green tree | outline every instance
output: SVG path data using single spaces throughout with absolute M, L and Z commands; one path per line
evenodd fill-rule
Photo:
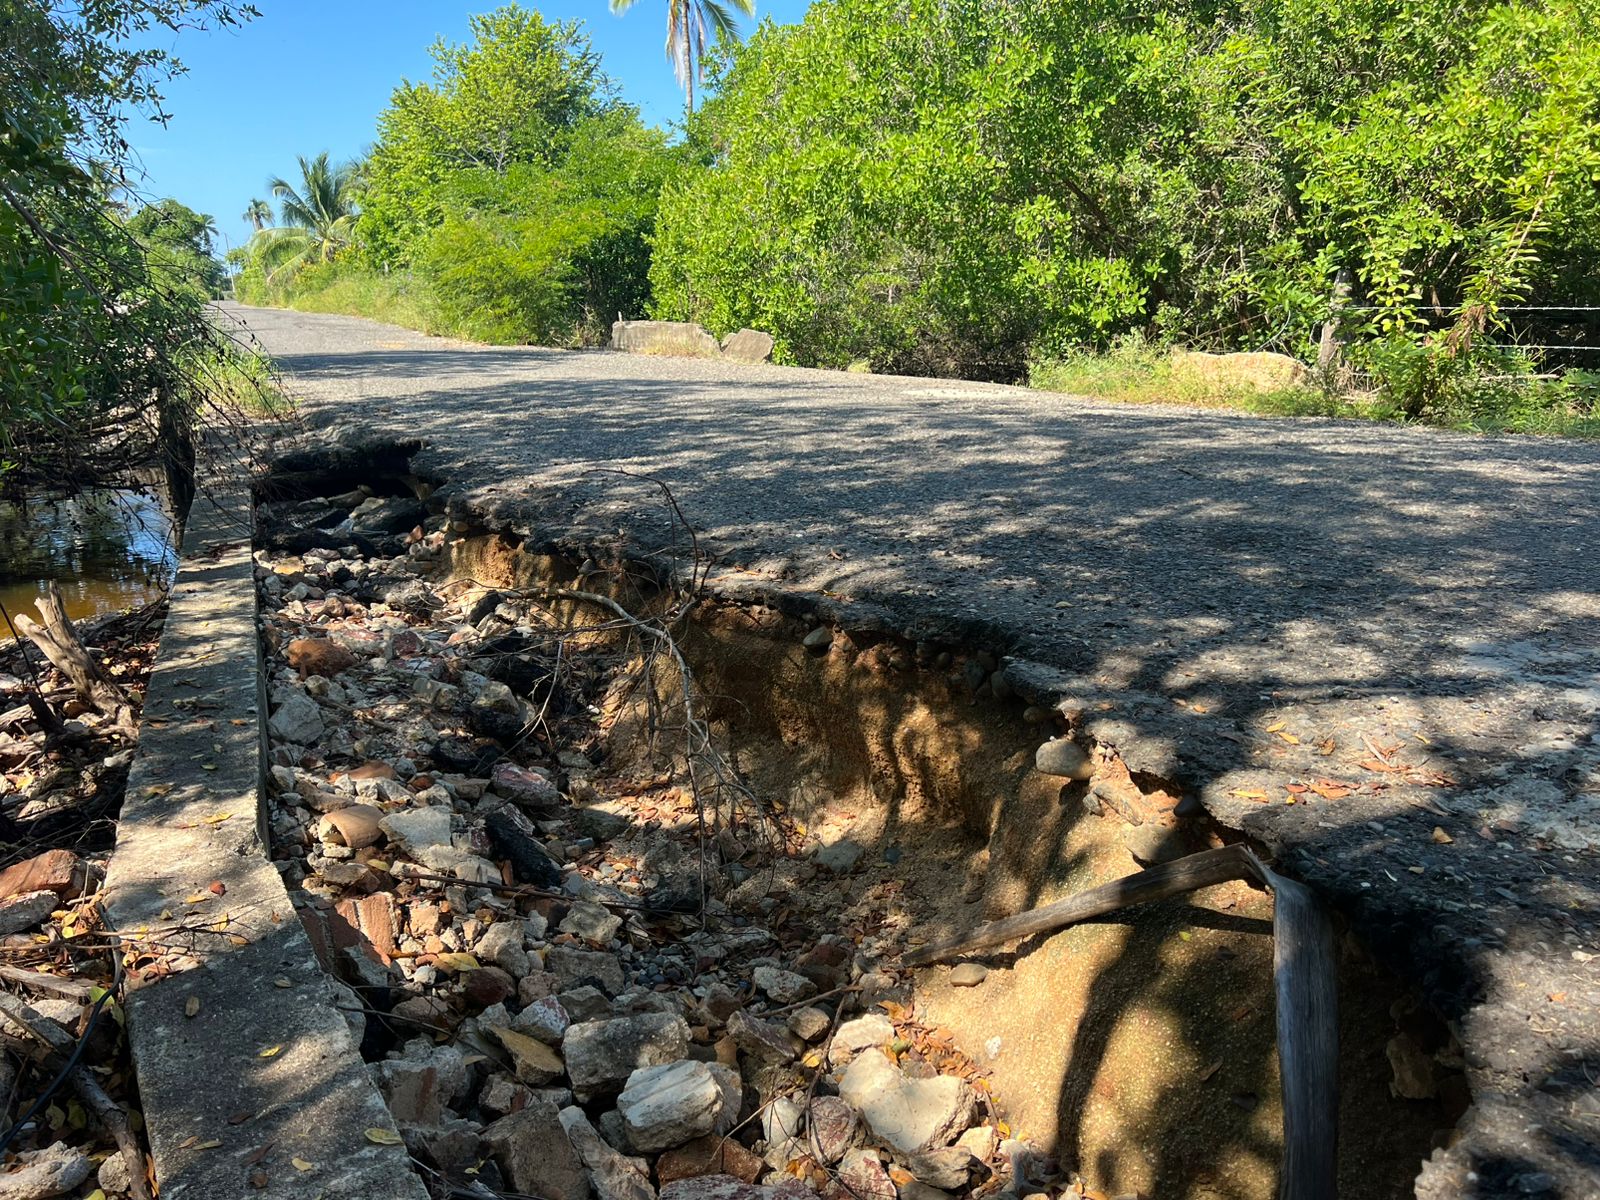
M 120 474 L 139 462 L 182 459 L 187 441 L 183 431 L 210 394 L 205 369 L 223 353 L 198 289 L 173 284 L 112 205 L 113 184 L 131 167 L 127 126 L 141 117 L 163 120 L 161 89 L 182 67 L 157 46 L 179 29 L 239 24 L 255 10 L 223 0 L 97 0 L 93 3 L 5 0 L 0 6 L 0 257 L 0 488 L 69 487 Z
M 457 171 L 480 170 L 501 177 L 520 164 L 550 164 L 565 144 L 564 135 L 580 122 L 615 105 L 612 87 L 600 71 L 599 59 L 577 21 L 548 22 L 536 11 L 512 4 L 470 19 L 472 41 L 462 46 L 439 41 L 430 50 L 435 64 L 432 83 L 402 82 L 379 119 L 379 138 L 368 163 L 359 234 L 372 261 L 384 264 L 407 263 L 419 240 L 443 221 L 448 177 Z
M 272 222 L 273 216 L 271 207 L 268 201 L 260 198 L 252 198 L 241 218 L 252 224 L 254 232 L 259 233 Z
M 289 278 L 311 262 L 327 262 L 351 243 L 356 217 L 353 201 L 356 170 L 353 164 L 332 164 L 326 150 L 312 158 L 298 157 L 300 180 L 296 183 L 279 176 L 269 180 L 268 187 L 280 203 L 281 224 L 259 231 L 252 240 L 260 242 L 259 253 L 269 277 Z
M 169 286 L 193 288 L 207 298 L 219 295 L 223 280 L 222 267 L 216 256 L 214 244 L 216 226 L 212 216 L 198 213 L 174 199 L 168 198 L 142 208 L 128 221 L 127 228 L 146 250 L 152 268 Z
M 715 40 L 736 38 L 738 31 L 734 11 L 751 17 L 755 11 L 755 0 L 730 0 L 726 4 L 718 0 L 668 0 L 668 21 L 665 49 L 680 84 L 686 91 L 686 110 L 693 112 L 695 87 L 702 80 L 708 33 Z M 611 0 L 611 11 L 620 14 L 630 9 L 637 0 Z

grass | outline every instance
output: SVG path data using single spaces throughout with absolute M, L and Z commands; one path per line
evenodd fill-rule
M 341 266 L 336 270 L 303 272 L 293 292 L 284 295 L 264 298 L 262 302 L 274 303 L 300 311 L 364 317 L 433 334 L 442 332 L 435 327 L 430 299 L 409 275 L 387 275 L 372 271 Z
M 1411 415 L 1382 389 L 1341 394 L 1310 385 L 1259 388 L 1249 383 L 1229 383 L 1183 368 L 1168 352 L 1140 340 L 1128 339 L 1105 351 L 1080 351 L 1030 364 L 1029 385 L 1033 388 L 1131 404 L 1165 403 L 1232 410 L 1272 416 L 1323 417 L 1428 424 L 1469 432 L 1600 438 L 1600 415 L 1595 412 L 1595 386 L 1580 376 L 1566 381 L 1496 378 L 1461 381 L 1432 403 L 1422 419 Z

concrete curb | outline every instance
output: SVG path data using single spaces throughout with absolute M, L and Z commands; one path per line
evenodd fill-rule
M 129 949 L 127 1025 L 162 1200 L 234 1200 L 238 1197 L 421 1200 L 427 1195 L 400 1145 L 375 1144 L 365 1136 L 369 1128 L 399 1134 L 368 1073 L 278 873 L 267 859 L 262 780 L 264 719 L 253 569 L 248 465 L 234 452 L 219 452 L 188 516 L 180 566 L 145 703 L 140 739 L 108 873 L 109 916 Z

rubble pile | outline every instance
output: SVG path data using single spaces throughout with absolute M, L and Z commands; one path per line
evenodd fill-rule
M 533 600 L 467 583 L 434 583 L 447 532 L 420 527 L 339 546 L 338 529 L 319 546 L 257 554 L 269 677 L 273 854 L 326 968 L 349 987 L 348 1017 L 414 1159 L 437 1194 L 522 1194 L 564 1200 L 752 1200 L 817 1193 L 838 1200 L 936 1200 L 945 1195 L 1045 1192 L 1052 1164 L 1008 1136 L 982 1070 L 957 1049 L 949 1032 L 922 1026 L 892 949 L 904 924 L 894 879 L 869 884 L 855 856 L 830 856 L 814 843 L 793 854 L 726 826 L 701 835 L 693 796 L 666 774 L 634 779 L 610 762 L 606 734 L 627 664 L 621 652 L 579 642 Z M 354 531 L 390 501 L 352 495 Z

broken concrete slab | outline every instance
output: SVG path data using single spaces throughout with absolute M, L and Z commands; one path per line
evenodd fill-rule
M 720 357 L 722 352 L 718 341 L 698 324 L 687 322 L 634 320 L 613 322 L 610 348 L 636 354 L 697 357 Z

